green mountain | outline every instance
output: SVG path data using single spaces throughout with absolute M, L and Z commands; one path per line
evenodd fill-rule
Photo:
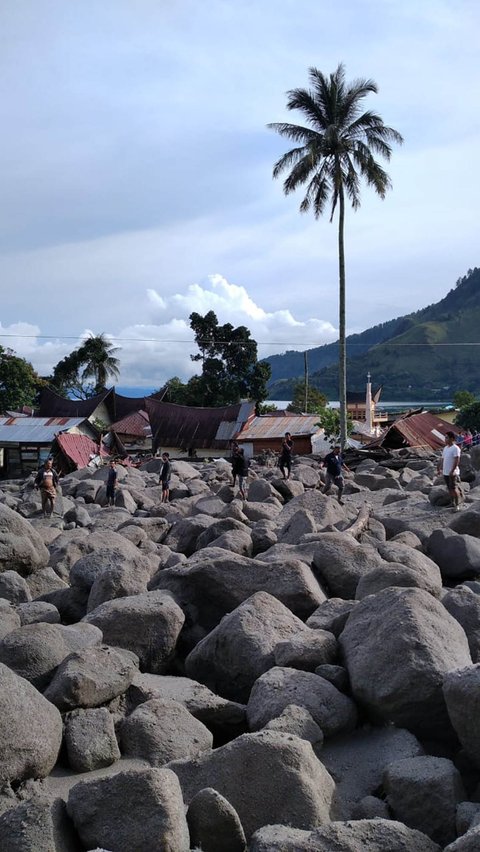
M 469 271 L 441 301 L 418 311 L 373 327 L 361 333 L 347 337 L 347 386 L 350 391 L 361 391 L 365 389 L 366 375 L 370 372 L 374 386 L 383 384 L 383 398 L 393 399 L 432 400 L 450 398 L 457 389 L 466 389 L 480 396 L 480 268 Z M 312 384 L 332 399 L 338 398 L 338 342 L 308 350 L 309 379 Z M 269 384 L 270 399 L 291 399 L 294 380 L 303 379 L 304 357 L 303 352 L 287 352 L 265 359 L 271 365 L 272 378 Z

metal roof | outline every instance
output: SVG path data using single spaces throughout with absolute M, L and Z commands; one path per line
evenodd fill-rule
M 319 431 L 318 420 L 320 415 L 291 415 L 278 418 L 274 417 L 264 416 L 255 417 L 251 422 L 241 433 L 237 438 L 238 442 L 265 439 L 270 439 L 283 438 L 286 432 L 290 432 L 293 438 L 304 436 L 309 436 Z
M 144 410 L 139 410 L 122 418 L 111 425 L 110 429 L 121 435 L 129 435 L 137 437 L 146 438 L 151 437 L 152 432 L 148 415 Z
M 448 431 L 452 431 L 452 424 L 429 412 L 424 412 L 404 416 L 397 419 L 381 437 L 372 442 L 372 445 L 376 445 L 393 448 L 400 446 L 399 440 L 413 448 L 423 448 L 427 447 L 436 450 L 445 447 L 445 436 Z
M 57 436 L 56 443 L 63 453 L 75 464 L 78 469 L 86 467 L 92 458 L 99 454 L 99 444 L 88 438 L 88 436 L 80 434 L 72 434 L 64 433 Z M 102 447 L 100 453 L 102 457 L 108 457 L 106 450 Z
M 51 443 L 57 433 L 67 431 L 82 424 L 86 418 L 48 417 L 20 417 L 6 417 L 0 418 L 0 444 L 30 444 L 34 445 Z

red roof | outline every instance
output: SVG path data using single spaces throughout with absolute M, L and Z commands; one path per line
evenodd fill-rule
M 142 409 L 124 417 L 111 425 L 110 429 L 120 435 L 129 435 L 142 438 L 151 437 L 151 429 L 148 414 Z
M 100 446 L 85 435 L 77 434 L 62 433 L 56 436 L 57 445 L 61 450 L 72 462 L 79 469 L 86 467 L 90 461 L 92 457 L 98 455 Z M 102 445 L 101 452 L 101 457 L 107 457 L 109 455 Z

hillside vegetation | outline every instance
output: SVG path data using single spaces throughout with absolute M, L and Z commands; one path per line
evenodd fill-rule
M 467 389 L 476 394 L 480 394 L 480 268 L 469 271 L 441 301 L 418 311 L 373 327 L 360 334 L 347 337 L 348 373 L 348 390 L 361 391 L 365 387 L 366 373 L 370 372 L 375 385 L 382 384 L 384 399 L 439 399 L 451 396 L 459 388 Z M 332 399 L 338 395 L 338 344 L 334 343 L 309 350 L 308 357 L 311 383 Z M 294 380 L 303 377 L 303 352 L 288 352 L 268 359 L 272 369 L 272 379 L 269 385 L 269 398 L 290 399 Z

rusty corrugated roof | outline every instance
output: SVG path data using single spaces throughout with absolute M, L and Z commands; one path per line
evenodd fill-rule
M 86 467 L 92 458 L 99 454 L 99 445 L 85 435 L 63 433 L 56 436 L 56 442 L 59 448 L 78 469 Z M 102 457 L 108 457 L 108 454 L 103 446 L 100 453 Z
M 166 447 L 213 449 L 223 449 L 228 447 L 230 440 L 236 436 L 253 412 L 255 407 L 254 403 L 241 403 L 225 407 L 211 408 L 192 407 L 163 402 L 147 398 L 145 402 L 152 429 L 153 441 L 153 448 Z
M 255 417 L 248 426 L 244 428 L 237 439 L 239 442 L 263 439 L 270 439 L 283 438 L 286 432 L 290 432 L 293 438 L 303 436 L 309 436 L 319 431 L 318 420 L 320 415 L 289 415 L 278 418 L 266 416 Z
M 445 447 L 445 436 L 448 431 L 452 431 L 452 424 L 429 412 L 423 412 L 410 415 L 405 415 L 397 419 L 381 437 L 371 444 L 392 448 L 399 445 L 398 438 L 403 439 L 411 448 L 429 448 L 435 450 Z

